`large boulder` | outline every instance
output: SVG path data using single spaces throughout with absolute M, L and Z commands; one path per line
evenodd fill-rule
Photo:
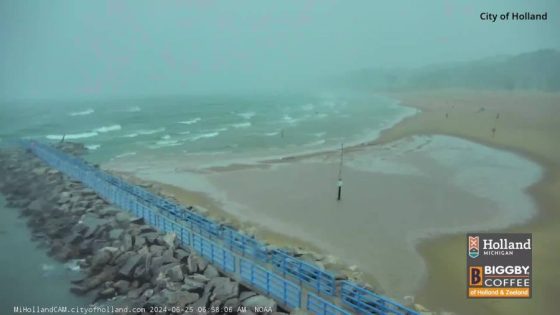
M 237 282 L 229 280 L 225 281 L 221 281 L 215 284 L 212 294 L 210 297 L 211 301 L 217 300 L 224 301 L 231 298 L 238 296 L 239 292 L 239 285 Z
M 277 308 L 277 304 L 274 300 L 262 295 L 257 295 L 246 299 L 242 301 L 242 305 L 246 306 L 250 310 L 256 312 L 275 312 Z
M 219 273 L 216 268 L 211 265 L 208 265 L 205 270 L 203 274 L 208 278 L 211 279 L 219 276 Z
M 91 264 L 91 268 L 95 270 L 101 269 L 104 266 L 108 263 L 109 263 L 112 257 L 112 255 L 110 251 L 106 250 L 100 250 L 92 257 Z
M 184 277 L 182 270 L 180 265 L 176 265 L 171 268 L 167 270 L 166 274 L 169 279 L 174 282 L 176 282 L 183 281 Z
M 127 277 L 131 277 L 133 274 L 136 267 L 145 262 L 146 257 L 144 255 L 136 254 L 137 255 L 133 255 L 127 259 L 126 263 L 120 268 L 118 272 L 123 276 Z

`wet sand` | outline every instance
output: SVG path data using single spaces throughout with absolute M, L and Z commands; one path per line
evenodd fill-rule
M 531 232 L 535 241 L 533 252 L 533 297 L 529 300 L 469 300 L 465 298 L 465 236 L 461 234 L 438 238 L 422 243 L 419 249 L 427 263 L 429 279 L 418 294 L 418 302 L 430 305 L 441 305 L 445 309 L 460 310 L 466 314 L 555 314 L 560 306 L 557 296 L 560 291 L 560 273 L 558 269 L 560 258 L 560 176 L 560 94 L 536 92 L 499 92 L 452 90 L 393 93 L 393 97 L 401 100 L 405 104 L 422 110 L 421 114 L 409 118 L 383 133 L 377 143 L 391 142 L 414 134 L 443 134 L 456 136 L 521 154 L 543 166 L 544 174 L 541 180 L 529 188 L 528 192 L 536 202 L 539 212 L 529 223 L 517 225 L 499 231 L 508 232 Z M 496 133 L 492 138 L 491 130 L 495 125 Z M 496 120 L 498 112 L 501 116 Z M 445 113 L 449 116 L 446 120 Z
M 280 232 L 271 239 L 307 240 L 317 248 L 332 253 L 374 275 L 391 296 L 399 298 L 406 294 L 417 294 L 417 301 L 434 309 L 451 310 L 466 314 L 523 314 L 536 312 L 547 313 L 554 305 L 553 299 L 547 299 L 555 289 L 553 266 L 558 260 L 551 252 L 543 250 L 559 238 L 556 231 L 548 230 L 550 242 L 537 242 L 534 254 L 535 282 L 534 299 L 515 301 L 474 301 L 465 299 L 464 261 L 464 232 L 453 236 L 452 232 L 487 228 L 502 229 L 513 224 L 519 227 L 507 230 L 534 232 L 536 237 L 547 230 L 544 226 L 551 222 L 541 219 L 551 214 L 543 208 L 542 194 L 554 197 L 550 185 L 552 160 L 544 158 L 556 144 L 551 141 L 554 134 L 559 134 L 554 123 L 558 96 L 541 93 L 510 94 L 457 91 L 436 91 L 432 92 L 401 93 L 393 96 L 421 109 L 422 113 L 407 119 L 383 133 L 379 139 L 367 145 L 352 147 L 347 152 L 348 165 L 344 171 L 345 183 L 343 203 L 333 202 L 338 154 L 334 153 L 319 153 L 262 163 L 255 167 L 243 165 L 197 169 L 193 163 L 178 161 L 122 161 L 109 167 L 130 171 L 141 177 L 169 184 L 164 188 L 184 202 L 203 204 L 212 213 L 228 213 L 231 220 L 252 223 Z M 471 187 L 449 185 L 450 169 L 461 167 L 445 165 L 446 154 L 436 160 L 416 143 L 410 151 L 402 150 L 412 135 L 448 134 L 519 153 L 546 167 L 543 179 L 528 189 L 541 211 L 537 217 L 533 206 L 517 207 L 516 198 L 523 195 L 521 186 L 517 192 L 501 192 L 499 187 L 508 182 L 506 170 L 493 174 L 494 184 L 486 189 L 490 194 L 482 195 Z M 395 167 L 372 157 L 387 151 L 393 156 L 395 150 L 405 152 Z M 504 167 L 502 158 L 493 163 L 482 163 L 473 173 L 484 174 Z M 419 248 L 426 264 L 415 254 L 415 248 Z M 429 176 L 418 175 L 414 170 L 429 171 Z M 382 174 L 389 169 L 398 170 L 392 174 Z M 527 108 L 525 104 L 534 104 L 539 109 Z M 530 226 L 522 224 L 533 216 Z M 291 238 L 281 238 L 287 230 Z M 438 237 L 444 231 L 452 236 Z M 492 139 L 492 127 L 498 130 Z M 415 246 L 424 238 L 431 239 Z M 510 171 L 517 166 L 508 165 Z

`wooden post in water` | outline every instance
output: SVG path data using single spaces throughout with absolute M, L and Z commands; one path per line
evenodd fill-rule
M 342 188 L 343 183 L 342 180 L 342 176 L 343 158 L 343 144 L 341 144 L 341 152 L 339 169 L 337 187 L 338 185 L 338 191 L 337 200 L 339 201 L 341 200 Z

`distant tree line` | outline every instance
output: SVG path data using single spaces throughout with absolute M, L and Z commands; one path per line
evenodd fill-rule
M 560 52 L 551 49 L 547 49 L 513 56 L 500 56 L 469 62 L 429 66 L 416 69 L 364 69 L 348 73 L 335 79 L 338 85 L 342 84 L 349 87 L 376 89 L 443 88 L 471 88 L 478 89 L 525 90 L 560 91 Z

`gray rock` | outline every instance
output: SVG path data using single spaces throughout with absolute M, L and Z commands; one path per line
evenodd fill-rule
M 248 298 L 243 301 L 242 300 L 242 305 L 246 306 L 249 309 L 256 312 L 275 312 L 277 308 L 277 305 L 275 301 L 265 296 L 261 295 L 258 295 Z
M 122 211 L 117 208 L 113 206 L 106 206 L 108 207 L 104 207 L 99 210 L 98 213 L 103 216 L 110 216 L 115 215 Z M 117 219 L 116 221 L 119 223 L 120 223 Z
M 188 276 L 188 278 L 198 282 L 207 283 L 210 279 L 205 276 L 201 274 L 195 274 Z
M 175 249 L 174 254 L 175 258 L 176 258 L 180 261 L 181 261 L 189 256 L 189 252 L 183 249 Z
M 183 281 L 184 277 L 182 270 L 180 265 L 176 265 L 168 270 L 167 270 L 166 274 L 169 278 L 171 281 L 176 282 Z
M 161 255 L 165 249 L 165 247 L 158 245 L 151 245 L 149 248 L 150 252 L 155 255 Z
M 130 282 L 125 280 L 119 280 L 113 284 L 114 287 L 119 294 L 126 294 L 129 290 L 130 286 Z
M 163 236 L 163 240 L 165 244 L 166 244 L 168 248 L 175 249 L 176 243 L 176 234 L 174 233 L 167 233 Z
M 133 274 L 135 268 L 139 265 L 145 262 L 145 257 L 146 256 L 137 254 L 132 256 L 128 258 L 126 262 L 119 270 L 119 274 L 120 274 L 126 277 L 131 277 Z
M 240 300 L 237 298 L 230 298 L 224 302 L 224 307 L 226 308 L 230 308 L 234 310 L 235 311 L 237 311 L 238 307 L 242 304 L 240 304 Z
M 196 259 L 198 267 L 198 271 L 201 272 L 205 270 L 208 265 L 208 262 L 200 257 L 197 256 Z
M 218 285 L 216 283 L 210 298 L 211 301 L 217 300 L 224 301 L 231 298 L 238 296 L 239 292 L 239 285 L 237 282 L 229 280 L 225 281 L 221 281 Z
M 112 229 L 109 233 L 109 239 L 112 240 L 116 240 L 120 239 L 121 236 L 123 232 L 123 229 Z
M 111 252 L 107 250 L 100 250 L 92 257 L 91 264 L 91 268 L 95 270 L 99 269 L 106 265 L 111 260 L 112 256 Z
M 219 276 L 219 273 L 216 268 L 211 265 L 208 265 L 205 270 L 203 274 L 210 279 L 214 278 Z
M 148 289 L 144 291 L 142 295 L 143 297 L 148 298 L 152 297 L 154 293 L 154 290 L 152 289 Z
M 191 305 L 194 309 L 195 311 L 199 308 L 203 308 L 208 306 L 209 300 L 210 292 L 206 292 L 195 302 Z
M 110 298 L 114 296 L 115 296 L 115 290 L 113 287 L 109 287 L 100 291 L 97 296 L 98 299 L 101 298 L 105 299 Z
M 133 278 L 138 280 L 147 281 L 150 279 L 149 270 L 146 266 L 145 264 L 140 264 L 142 265 L 137 266 L 133 274 Z
M 134 247 L 137 249 L 142 248 L 145 244 L 146 246 L 146 241 L 144 237 L 139 236 L 135 236 L 134 239 Z
M 28 206 L 28 210 L 34 212 L 40 212 L 47 207 L 46 206 L 44 199 L 39 199 L 31 202 Z
M 175 258 L 168 254 L 165 254 L 161 256 L 153 256 L 150 263 L 150 269 L 151 273 L 155 275 L 159 274 L 160 268 L 165 265 L 168 264 L 178 262 Z
M 187 261 L 187 270 L 188 274 L 193 274 L 197 273 L 198 269 L 198 265 L 196 261 L 196 257 L 192 254 L 188 256 Z
M 126 233 L 125 233 L 122 239 L 121 249 L 124 251 L 129 251 L 133 249 L 133 241 L 132 236 Z
M 120 211 L 115 215 L 115 219 L 118 224 L 122 226 L 123 225 L 128 225 L 128 224 L 132 217 L 131 215 L 125 212 L 121 211 Z
M 158 293 L 154 295 L 149 298 L 148 303 L 165 306 L 177 306 L 181 308 L 198 300 L 199 299 L 199 295 L 195 293 L 184 291 L 173 291 L 165 289 Z
M 197 281 L 187 278 L 185 278 L 184 281 L 182 288 L 187 291 L 201 293 L 204 291 L 205 283 Z
M 240 293 L 239 298 L 242 301 L 250 297 L 258 295 L 257 294 L 257 293 L 253 291 L 244 291 Z
M 143 233 L 142 235 L 145 239 L 147 243 L 151 245 L 152 244 L 156 244 L 156 241 L 159 236 L 159 234 L 155 232 L 150 232 L 146 233 Z
M 81 217 L 80 224 L 82 225 L 86 228 L 85 231 L 86 231 L 83 237 L 88 238 L 92 236 L 99 230 L 103 228 L 103 226 L 107 225 L 111 222 L 107 219 L 102 219 L 91 213 L 88 213 Z

